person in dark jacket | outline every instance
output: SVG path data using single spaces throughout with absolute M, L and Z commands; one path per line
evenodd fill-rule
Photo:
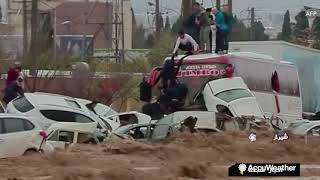
M 200 27 L 196 22 L 197 17 L 200 15 L 201 11 L 201 7 L 199 3 L 198 2 L 194 2 L 192 6 L 192 13 L 183 23 L 183 29 L 185 29 L 186 33 L 190 35 L 197 43 L 198 44 L 200 44 Z
M 150 103 L 149 102 L 151 101 L 152 97 L 152 90 L 150 85 L 147 81 L 147 79 L 145 76 L 142 81 L 139 86 L 140 86 L 140 100 L 146 102 Z
M 165 61 L 163 67 L 162 72 L 161 70 L 160 76 L 162 80 L 162 87 L 165 91 L 166 90 L 168 86 L 175 83 L 176 79 L 176 75 L 175 66 L 174 56 L 172 56 L 172 58 Z

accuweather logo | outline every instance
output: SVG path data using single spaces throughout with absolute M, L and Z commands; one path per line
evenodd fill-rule
M 236 164 L 230 167 L 229 170 L 229 176 L 300 176 L 300 164 L 259 164 L 243 163 L 239 163 L 241 164 Z
M 245 170 L 246 172 L 246 168 L 247 168 L 245 164 L 240 164 L 238 168 L 240 172 L 240 173 L 242 176 Z

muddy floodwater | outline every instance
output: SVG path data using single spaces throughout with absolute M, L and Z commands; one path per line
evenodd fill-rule
M 13 179 L 74 180 L 154 180 L 205 179 L 235 179 L 228 177 L 228 167 L 236 163 L 301 163 L 301 174 L 304 178 L 286 178 L 289 179 L 319 179 L 320 173 L 320 169 L 318 164 L 320 164 L 320 138 L 314 138 L 294 137 L 289 134 L 289 140 L 281 142 L 272 142 L 273 134 L 269 132 L 257 132 L 257 141 L 251 143 L 248 138 L 249 133 L 227 133 L 204 135 L 206 134 L 191 134 L 187 132 L 181 132 L 163 142 L 151 143 L 147 143 L 128 141 L 112 141 L 99 145 L 84 145 L 75 147 L 66 152 L 60 151 L 52 154 L 44 155 L 37 155 L 0 160 L 0 179 Z

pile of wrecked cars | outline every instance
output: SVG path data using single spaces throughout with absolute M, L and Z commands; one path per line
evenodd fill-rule
M 320 132 L 320 123 L 305 120 L 291 121 L 293 119 L 299 119 L 302 109 L 299 85 L 293 84 L 300 81 L 291 81 L 295 83 L 285 83 L 294 86 L 286 93 L 291 93 L 290 100 L 279 92 L 279 96 L 272 93 L 278 77 L 275 67 L 280 67 L 291 71 L 294 79 L 297 75 L 295 66 L 272 59 L 268 57 L 251 53 L 240 53 L 228 55 L 200 54 L 187 57 L 184 61 L 178 59 L 185 58 L 180 56 L 174 61 L 178 62 L 177 75 L 179 81 L 185 84 L 189 92 L 182 98 L 173 111 L 162 112 L 161 109 L 157 109 L 159 102 L 148 102 L 142 109 L 142 113 L 134 111 L 130 112 L 118 113 L 108 106 L 94 101 L 55 94 L 37 92 L 33 93 L 27 93 L 11 101 L 6 108 L 0 107 L 0 158 L 12 157 L 39 152 L 44 153 L 51 152 L 57 149 L 65 149 L 79 143 L 96 144 L 113 139 L 150 140 L 163 140 L 181 129 L 187 128 L 192 132 L 218 133 L 226 131 L 245 131 L 253 129 L 268 129 L 279 131 L 286 129 L 299 134 L 303 134 Z M 265 69 L 268 76 L 245 75 L 246 69 L 253 62 L 270 67 Z M 157 67 L 150 73 L 148 81 L 154 88 L 157 84 L 153 82 L 161 67 Z M 225 69 L 230 63 L 235 67 L 235 73 L 233 77 L 224 77 Z M 291 109 L 284 109 L 289 102 L 297 110 L 293 116 L 287 116 L 292 119 L 285 120 L 286 115 L 291 113 Z M 281 117 L 272 114 L 273 109 L 281 110 Z M 155 90 L 151 95 L 160 95 Z M 277 71 L 281 76 L 281 68 Z M 146 109 L 152 110 L 147 112 Z

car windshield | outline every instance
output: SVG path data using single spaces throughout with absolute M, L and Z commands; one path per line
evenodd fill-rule
M 249 91 L 245 89 L 231 89 L 233 90 L 229 90 L 221 92 L 215 95 L 215 96 L 224 101 L 228 103 L 235 100 L 248 97 L 253 97 Z
M 30 103 L 26 97 L 22 96 L 20 97 L 19 97 L 12 101 L 13 106 L 19 111 L 24 113 L 29 111 L 35 108 L 34 107 L 31 103 Z

